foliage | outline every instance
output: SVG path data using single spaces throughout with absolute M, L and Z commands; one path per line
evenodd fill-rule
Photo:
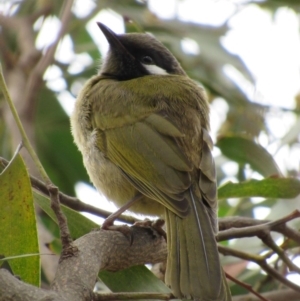
M 300 202 L 299 196 L 300 183 L 294 176 L 298 174 L 297 166 L 286 170 L 284 178 L 273 157 L 259 142 L 259 138 L 262 133 L 272 141 L 266 120 L 272 109 L 255 102 L 223 72 L 224 66 L 229 64 L 241 73 L 244 78 L 255 86 L 255 81 L 251 73 L 240 57 L 229 52 L 222 46 L 220 40 L 229 30 L 227 23 L 217 27 L 210 27 L 194 23 L 184 22 L 178 19 L 166 20 L 159 19 L 149 10 L 144 2 L 128 0 L 96 1 L 88 14 L 84 17 L 78 17 L 74 12 L 69 19 L 65 18 L 65 35 L 72 43 L 73 58 L 46 60 L 47 49 L 42 50 L 36 49 L 35 43 L 39 34 L 39 30 L 33 30 L 51 18 L 63 19 L 66 3 L 57 1 L 43 1 L 25 0 L 11 5 L 6 11 L 6 16 L 0 14 L 0 48 L 1 62 L 9 89 L 19 111 L 20 116 L 43 165 L 51 179 L 63 192 L 73 195 L 75 182 L 82 181 L 88 182 L 88 178 L 82 164 L 82 159 L 74 144 L 70 133 L 69 118 L 57 100 L 63 98 L 65 92 L 70 92 L 69 98 L 75 97 L 83 82 L 96 72 L 101 55 L 86 27 L 88 23 L 101 10 L 110 9 L 124 18 L 126 32 L 145 31 L 151 32 L 168 47 L 178 58 L 184 68 L 191 77 L 206 87 L 211 103 L 221 98 L 228 104 L 229 110 L 220 131 L 216 144 L 221 153 L 216 158 L 220 199 L 220 217 L 235 215 L 254 217 L 254 209 L 259 206 L 270 208 L 271 214 L 270 218 L 278 218 L 290 213 Z M 9 219 L 9 223 L 1 223 L 1 227 L 10 232 L 0 243 L 0 254 L 6 257 L 39 252 L 35 217 L 33 213 L 32 197 L 43 213 L 41 217 L 50 232 L 57 238 L 57 230 L 48 201 L 44 196 L 28 188 L 28 175 L 21 159 L 18 157 L 0 176 L 0 191 L 1 221 L 3 216 Z M 5 100 L 0 98 L 0 156 L 8 159 L 12 157 L 18 141 L 18 134 L 12 123 L 9 111 L 5 105 Z M 261 269 L 251 270 L 245 266 L 240 271 L 237 264 L 234 274 L 263 292 L 278 289 L 280 284 L 262 274 Z M 21 258 L 9 261 L 10 268 L 24 280 L 39 286 L 40 269 L 37 257 L 32 257 L 30 263 Z M 96 225 L 70 209 L 65 208 L 72 234 L 76 238 L 90 231 Z M 300 12 L 298 1 L 281 1 L 269 0 L 256 4 L 274 13 L 284 5 L 289 5 L 296 13 Z M 43 61 L 60 73 L 61 88 L 55 87 L 50 79 L 42 80 L 45 70 L 39 64 Z M 280 147 L 286 146 L 292 148 L 299 143 L 298 136 L 299 121 L 294 125 L 281 141 Z M 182 39 L 187 37 L 194 39 L 201 47 L 201 54 L 192 56 L 184 52 L 181 46 Z M 231 248 L 242 249 L 251 244 L 251 252 L 259 254 L 266 248 L 250 239 L 230 243 Z M 235 162 L 238 167 L 235 174 L 229 176 L 222 166 L 230 162 Z M 112 289 L 114 281 L 122 283 L 122 276 L 118 279 L 103 273 L 103 279 Z M 74 72 L 70 66 L 81 63 L 78 59 L 82 54 L 89 58 L 91 63 L 83 64 Z M 286 264 L 276 257 L 275 261 L 277 270 L 284 270 Z M 26 266 L 27 275 L 14 263 L 18 261 Z M 298 248 L 288 249 L 289 256 L 297 256 Z M 240 294 L 240 288 L 236 285 L 232 285 L 232 294 Z M 26 228 L 26 242 L 21 242 L 20 233 Z M 226 257 L 223 264 L 236 263 L 240 260 L 230 260 Z M 299 110 L 295 109 L 291 113 L 299 120 Z M 259 205 L 251 197 L 263 197 Z M 236 207 L 232 205 L 231 198 L 238 198 Z M 135 281 L 137 291 L 144 285 Z M 132 270 L 123 277 L 131 279 Z M 34 168 L 26 161 L 29 170 L 34 172 Z M 26 43 L 31 43 L 32 50 L 28 51 Z M 12 190 L 14 199 L 8 205 Z M 224 183 L 233 178 L 236 183 Z M 143 268 L 137 273 L 148 273 Z M 277 108 L 284 115 L 285 110 Z M 43 219 L 44 215 L 52 219 Z M 23 186 L 20 192 L 18 185 Z M 294 224 L 299 227 L 299 222 Z

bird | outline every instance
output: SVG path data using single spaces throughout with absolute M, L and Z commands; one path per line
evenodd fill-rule
M 168 255 L 165 282 L 171 289 L 175 297 L 206 301 L 231 301 L 230 291 L 219 258 L 216 236 L 218 230 L 217 213 L 217 195 L 215 163 L 212 154 L 213 143 L 210 135 L 209 106 L 204 89 L 187 75 L 174 55 L 159 41 L 153 35 L 146 33 L 133 33 L 117 34 L 101 22 L 96 22 L 109 43 L 109 50 L 98 72 L 85 83 L 76 100 L 74 111 L 71 116 L 71 130 L 76 144 L 83 157 L 83 161 L 91 181 L 97 189 L 121 208 L 130 200 L 139 199 L 128 209 L 133 212 L 147 215 L 164 217 L 166 223 Z

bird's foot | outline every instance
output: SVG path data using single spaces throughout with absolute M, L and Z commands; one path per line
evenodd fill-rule
M 114 225 L 114 221 L 125 211 L 129 208 L 135 203 L 143 197 L 141 194 L 139 194 L 136 196 L 116 211 L 107 217 L 102 224 L 101 229 L 105 230 L 109 230 L 121 232 L 129 240 L 130 244 L 131 245 L 133 241 L 133 236 L 131 232 L 131 228 L 127 225 Z
M 108 216 L 104 221 L 101 228 L 105 230 L 114 230 L 114 221 L 123 213 L 128 209 L 135 203 L 143 197 L 141 194 L 138 194 L 124 205 L 121 207 L 116 211 Z
M 101 228 L 102 230 L 117 231 L 123 234 L 128 240 L 131 246 L 133 242 L 133 237 L 131 229 L 132 228 L 127 225 L 116 225 L 112 224 L 110 225 L 102 225 Z M 106 219 L 104 222 L 105 223 Z
M 158 219 L 154 221 L 148 220 L 150 219 L 146 219 L 143 221 L 139 221 L 135 222 L 133 226 L 123 225 L 114 225 L 112 221 L 107 219 L 106 219 L 102 225 L 101 229 L 106 230 L 117 231 L 123 234 L 128 240 L 131 246 L 133 243 L 135 234 L 138 229 L 136 228 L 147 228 L 156 236 L 158 235 L 164 237 L 165 240 L 167 240 L 166 233 L 163 228 L 162 228 L 165 223 L 166 222 L 162 219 Z
M 162 236 L 167 240 L 166 232 L 165 231 L 162 227 L 164 226 L 165 222 L 163 219 L 158 219 L 154 221 L 148 220 L 150 219 L 144 219 L 146 220 L 142 221 L 135 222 L 133 226 L 137 226 L 142 227 L 152 228 L 161 236 Z

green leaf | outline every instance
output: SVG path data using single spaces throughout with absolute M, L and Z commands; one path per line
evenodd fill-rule
M 75 145 L 71 134 L 69 118 L 56 99 L 54 92 L 44 87 L 39 94 L 38 105 L 36 115 L 36 142 L 38 155 L 46 171 L 53 183 L 60 183 L 59 186 L 60 190 L 68 194 L 74 194 L 74 184 L 79 181 L 84 181 L 88 182 L 88 177 L 86 171 L 83 166 L 82 160 L 82 156 Z
M 257 144 L 253 141 L 243 137 L 235 136 L 224 136 L 219 139 L 216 145 L 222 152 L 228 158 L 241 164 L 249 164 L 253 170 L 258 172 L 265 177 L 280 175 L 281 173 L 276 163 L 271 155 L 261 145 Z
M 221 199 L 231 198 L 254 197 L 279 198 L 286 199 L 290 199 L 294 198 L 300 194 L 300 181 L 294 178 L 267 178 L 269 179 L 257 180 L 252 180 L 245 182 L 239 183 L 235 183 L 229 182 L 222 186 L 218 190 L 218 198 Z
M 114 292 L 154 292 L 169 293 L 171 292 L 169 288 L 150 271 L 144 266 L 136 266 L 116 272 L 112 272 L 102 271 L 99 274 L 100 279 L 104 282 L 109 289 Z
M 2 233 L 0 241 L 0 254 L 6 257 L 39 253 L 38 239 L 37 234 L 35 214 L 33 200 L 32 191 L 27 169 L 20 155 L 17 155 L 11 164 L 0 176 L 0 217 Z M 8 262 L 14 274 L 19 275 L 22 281 L 38 286 L 40 285 L 40 260 L 39 256 L 30 256 L 30 257 L 14 259 Z

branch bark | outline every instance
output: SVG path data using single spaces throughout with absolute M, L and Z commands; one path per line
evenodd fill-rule
M 74 241 L 74 247 L 78 248 L 78 252 L 76 256 L 61 258 L 51 290 L 40 289 L 22 282 L 10 274 L 7 270 L 0 269 L 0 301 L 14 300 L 15 301 L 37 301 L 43 298 L 48 301 L 65 301 L 69 300 L 78 301 L 90 301 L 93 294 L 93 290 L 99 270 L 115 271 L 135 265 L 161 262 L 165 260 L 167 255 L 165 239 L 161 236 L 152 228 L 148 228 L 132 226 L 130 230 L 134 238 L 132 246 L 126 237 L 120 232 L 102 230 L 94 231 Z

